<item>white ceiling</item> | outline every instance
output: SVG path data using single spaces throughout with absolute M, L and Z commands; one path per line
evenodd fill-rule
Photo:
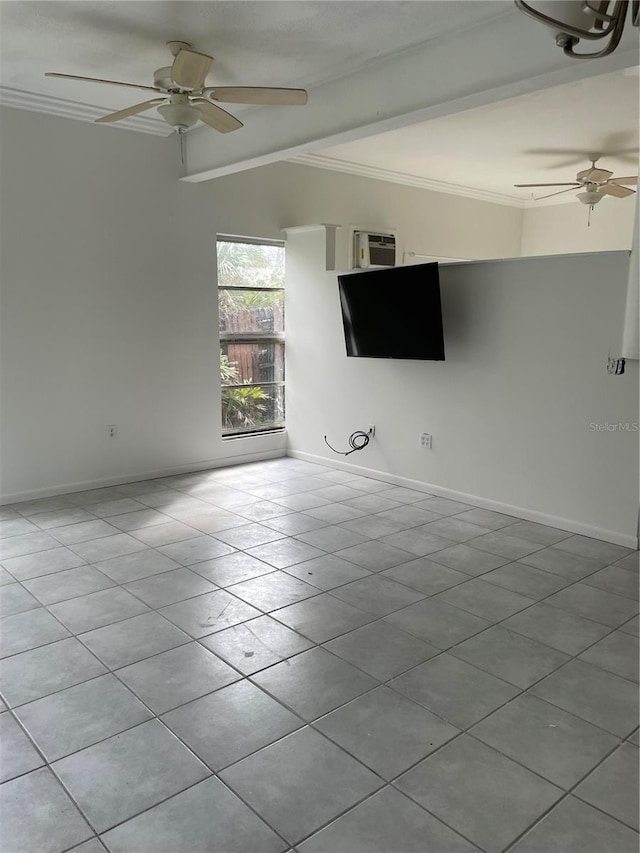
M 575 181 L 576 172 L 589 166 L 589 154 L 602 155 L 599 165 L 619 176 L 638 175 L 639 67 L 634 67 L 547 89 L 314 152 L 299 161 L 345 171 L 374 175 L 400 181 L 468 195 L 470 190 L 522 200 L 555 192 L 554 188 L 535 190 L 513 188 L 514 183 L 546 183 Z M 572 200 L 570 194 L 556 200 Z
M 0 3 L 0 79 L 3 87 L 116 110 L 135 103 L 136 91 L 43 77 L 45 72 L 52 71 L 153 85 L 153 71 L 173 61 L 165 44 L 170 40 L 183 40 L 216 59 L 207 84 L 311 87 L 347 75 L 371 61 L 506 11 L 504 0 L 457 3 L 407 0 L 275 0 L 220 0 L 164 2 L 133 0 L 111 2 L 6 0 Z
M 88 120 L 144 100 L 144 94 L 136 90 L 43 77 L 48 70 L 151 85 L 154 69 L 171 62 L 166 40 L 185 40 L 216 58 L 208 83 L 226 85 L 304 86 L 310 90 L 309 113 L 283 109 L 310 116 L 314 97 L 321 103 L 329 81 L 345 80 L 369 69 L 374 80 L 388 57 L 416 57 L 416 45 L 436 50 L 458 33 L 467 38 L 480 28 L 507 21 L 524 35 L 522 53 L 553 43 L 553 35 L 518 13 L 510 0 L 459 2 L 452 0 L 277 0 L 212 0 L 161 2 L 156 0 L 66 1 L 3 0 L 0 4 L 0 100 L 10 105 Z M 590 152 L 603 154 L 602 165 L 622 175 L 636 174 L 638 138 L 638 74 L 628 67 L 598 75 L 598 67 L 607 70 L 607 59 L 581 63 L 565 60 L 575 78 L 580 65 L 590 77 L 464 110 L 332 147 L 306 145 L 301 161 L 469 195 L 522 204 L 530 192 L 512 189 L 512 183 L 571 180 Z M 165 135 L 169 129 L 152 111 L 118 126 Z M 233 107 L 249 125 L 258 126 L 255 108 Z M 192 133 L 205 133 L 208 144 L 221 146 L 228 141 L 206 129 Z M 314 126 L 313 139 L 331 136 Z M 479 71 L 470 62 L 469 79 Z M 464 53 L 451 61 L 465 63 Z

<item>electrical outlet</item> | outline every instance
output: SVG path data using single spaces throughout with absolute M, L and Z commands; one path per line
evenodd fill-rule
M 420 446 L 425 449 L 432 449 L 432 435 L 428 433 L 422 433 L 420 436 Z
M 374 437 L 375 435 L 375 431 L 376 429 L 375 424 L 368 424 L 367 429 L 368 433 L 370 437 Z
M 109 439 L 113 439 L 117 438 L 117 425 L 111 424 L 113 425 L 107 425 L 107 438 Z
M 609 357 L 607 361 L 607 373 L 611 375 L 621 375 L 624 373 L 625 363 L 625 358 L 620 358 L 616 359 Z

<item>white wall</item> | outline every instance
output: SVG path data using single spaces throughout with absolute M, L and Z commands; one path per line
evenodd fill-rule
M 401 250 L 450 257 L 483 258 L 518 256 L 522 245 L 522 210 L 282 162 L 195 186 L 176 181 L 179 168 L 176 141 L 4 108 L 2 112 L 2 392 L 2 493 L 6 499 L 226 462 L 284 451 L 284 435 L 221 441 L 217 356 L 214 244 L 216 233 L 278 238 L 282 227 L 319 222 L 338 224 L 338 266 L 346 266 L 348 226 L 399 229 Z M 320 383 L 326 429 L 337 441 L 365 420 L 381 424 L 377 468 L 434 483 L 434 472 L 416 468 L 388 438 L 394 431 L 383 424 L 389 395 L 397 392 L 411 433 L 430 426 L 439 449 L 453 412 L 470 410 L 451 389 L 451 404 L 443 407 L 401 380 L 394 375 L 371 378 L 360 388 L 362 376 L 346 358 L 336 375 L 329 353 L 341 331 L 332 299 L 335 277 L 314 270 L 304 275 L 290 295 L 313 314 L 288 313 L 291 447 L 313 453 L 320 452 L 299 420 L 302 408 L 316 405 L 310 391 Z M 452 448 L 437 473 L 441 483 L 490 499 L 516 503 L 521 499 L 503 479 L 491 487 L 470 464 L 492 445 L 475 446 L 468 438 L 468 482 L 452 464 Z M 493 344 L 508 361 L 520 346 L 505 331 L 518 304 L 496 301 L 503 323 Z M 595 505 L 571 505 L 569 499 L 561 515 L 617 530 L 616 524 Z M 491 398 L 496 423 L 510 410 L 497 392 Z M 482 328 L 473 327 L 472 345 L 484 349 L 488 319 Z M 606 409 L 610 386 L 597 385 L 594 398 Z M 105 439 L 106 424 L 117 423 L 121 435 L 114 442 Z M 300 334 L 305 336 L 314 358 L 297 354 Z M 531 310 L 540 310 L 547 296 L 541 291 Z M 634 506 L 620 523 L 628 531 Z M 599 348 L 588 355 L 601 366 Z M 600 467 L 606 491 L 610 476 Z M 594 458 L 586 453 L 583 465 L 590 467 Z M 459 366 L 461 389 L 468 380 Z M 544 385 L 533 396 L 545 400 Z M 542 489 L 532 504 L 542 506 Z
M 576 200 L 567 203 L 528 208 L 523 211 L 521 255 L 525 256 L 631 249 L 634 227 L 635 195 L 622 199 L 606 197 L 591 211 L 591 222 L 589 226 L 589 208 Z
M 338 232 L 338 263 L 347 266 L 348 226 L 399 230 L 399 252 L 408 251 L 445 257 L 472 258 L 512 257 L 520 254 L 522 209 L 510 207 L 292 163 L 279 163 L 221 178 L 193 188 L 212 202 L 213 226 L 222 232 L 278 238 L 282 227 L 328 222 L 342 226 Z
M 501 265 L 508 278 L 493 281 L 494 266 L 478 265 L 474 280 L 456 283 L 449 297 L 448 353 L 445 364 L 390 363 L 345 358 L 335 273 L 324 272 L 323 230 L 289 236 L 287 248 L 287 327 L 288 429 L 290 451 L 340 464 L 323 443 L 324 433 L 338 446 L 354 430 L 374 421 L 378 428 L 375 443 L 348 462 L 474 497 L 480 502 L 502 504 L 530 517 L 633 545 L 637 521 L 637 433 L 590 432 L 588 423 L 637 421 L 637 364 L 629 364 L 624 377 L 610 377 L 605 371 L 607 352 L 620 346 L 624 318 L 627 254 L 572 260 L 582 264 L 581 276 L 547 275 L 549 259 L 524 262 L 534 273 L 520 279 L 522 266 Z M 213 181 L 200 188 L 216 202 L 218 227 L 231 233 L 278 236 L 273 227 L 325 223 L 339 224 L 337 268 L 346 268 L 349 225 L 399 229 L 402 250 L 450 257 L 493 258 L 518 256 L 522 235 L 520 210 L 292 164 L 280 164 Z M 417 448 L 417 435 L 424 430 L 434 433 L 435 447 L 430 456 Z M 560 250 L 562 226 L 558 223 L 546 236 L 549 254 Z M 575 235 L 587 223 L 579 222 L 568 234 L 569 252 L 584 248 Z M 632 234 L 629 228 L 621 248 L 629 249 Z M 533 252 L 545 251 L 542 236 Z M 443 276 L 464 268 L 452 266 Z M 546 209 L 564 211 L 571 205 Z
M 284 437 L 248 440 L 231 445 L 221 442 L 215 280 L 215 234 L 210 201 L 177 180 L 180 167 L 177 141 L 6 108 L 2 109 L 2 246 L 0 275 L 2 306 L 1 349 L 2 463 L 1 486 L 4 499 L 126 479 L 272 449 L 283 451 Z M 105 425 L 118 424 L 119 438 L 108 442 Z
M 426 485 L 436 491 L 519 515 L 629 545 L 635 541 L 638 506 L 638 459 L 637 432 L 594 431 L 589 424 L 638 421 L 637 363 L 630 363 L 624 377 L 610 377 L 605 370 L 608 348 L 619 340 L 625 308 L 627 253 L 475 263 L 441 267 L 446 362 L 389 361 L 346 357 L 335 274 L 322 272 L 322 233 L 293 234 L 288 244 L 287 313 L 289 327 L 287 368 L 291 389 L 288 424 L 291 447 L 312 459 L 337 458 L 326 449 L 323 434 L 338 448 L 345 449 L 349 433 L 375 422 L 376 439 L 363 451 L 345 461 Z M 418 437 L 422 431 L 433 434 L 433 451 L 420 449 Z
M 2 501 L 241 459 L 285 450 L 286 436 L 276 435 L 221 441 L 214 247 L 217 232 L 281 238 L 280 227 L 319 217 L 336 217 L 340 222 L 402 228 L 411 249 L 468 257 L 517 253 L 520 236 L 520 211 L 281 163 L 196 187 L 177 180 L 180 168 L 176 141 L 12 109 L 2 108 L 2 255 L 1 402 L 3 426 L 0 449 Z M 106 440 L 106 424 L 118 425 L 118 439 Z
M 640 360 L 640 235 L 639 231 L 640 217 L 640 197 L 636 192 L 635 201 L 635 225 L 629 267 L 629 272 L 624 330 L 620 355 L 628 359 Z

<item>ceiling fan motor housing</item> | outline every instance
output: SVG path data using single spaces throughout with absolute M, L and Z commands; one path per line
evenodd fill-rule
M 172 66 L 166 66 L 158 69 L 154 72 L 154 86 L 155 86 L 166 91 L 177 90 L 178 88 L 171 78 Z
M 593 165 L 588 169 L 584 170 L 577 173 L 576 178 L 577 182 L 602 182 L 607 180 L 613 175 L 613 171 L 598 168 Z

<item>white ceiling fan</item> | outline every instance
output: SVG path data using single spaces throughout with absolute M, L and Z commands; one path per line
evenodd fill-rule
M 224 103 L 267 105 L 304 105 L 307 101 L 307 92 L 303 89 L 260 87 L 220 87 L 206 86 L 205 82 L 214 58 L 192 49 L 191 45 L 182 41 L 171 41 L 166 43 L 174 58 L 172 65 L 157 69 L 154 73 L 152 86 L 121 82 L 54 72 L 47 72 L 45 76 L 142 89 L 158 93 L 151 100 L 111 113 L 95 120 L 98 123 L 112 123 L 156 107 L 164 120 L 182 134 L 200 120 L 210 127 L 222 133 L 227 133 L 241 128 L 244 124 L 217 104 Z
M 592 166 L 577 173 L 575 181 L 562 183 L 522 184 L 513 185 L 517 187 L 569 187 L 559 191 L 536 197 L 535 200 L 540 200 L 581 188 L 584 190 L 576 195 L 580 202 L 592 207 L 599 202 L 606 195 L 618 198 L 624 198 L 636 192 L 627 185 L 637 185 L 637 176 L 615 177 L 613 171 L 596 167 L 596 161 L 601 158 L 601 154 L 593 154 L 588 156 Z

